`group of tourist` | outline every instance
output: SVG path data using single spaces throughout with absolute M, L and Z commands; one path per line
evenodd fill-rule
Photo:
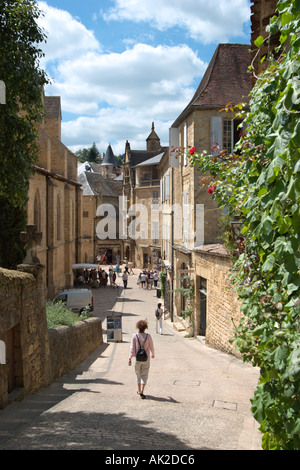
M 86 285 L 90 287 L 107 287 L 108 285 L 112 287 L 117 287 L 116 280 L 118 273 L 120 273 L 120 267 L 118 270 L 110 266 L 108 272 L 104 269 L 100 268 L 84 269 L 82 275 L 81 273 L 77 279 L 77 285 L 79 286 Z
M 83 286 L 85 285 L 93 288 L 100 287 L 108 287 L 106 286 L 114 287 L 118 287 L 117 282 L 116 284 L 117 277 L 120 277 L 121 269 L 119 264 L 117 264 L 114 268 L 111 264 L 107 273 L 107 270 L 101 267 L 97 268 L 84 269 L 81 273 L 76 280 L 75 285 L 78 286 Z M 126 264 L 122 275 L 122 279 L 124 288 L 127 288 L 129 273 L 130 268 Z M 133 273 L 132 267 L 131 272 Z
M 158 279 L 158 274 L 156 270 L 152 271 L 144 269 L 140 274 L 139 274 L 137 283 L 139 286 L 139 288 L 150 289 L 154 286 L 155 289 L 157 287 Z

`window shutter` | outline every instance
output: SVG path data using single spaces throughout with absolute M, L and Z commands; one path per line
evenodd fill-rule
M 166 176 L 166 185 L 165 196 L 166 200 L 169 200 L 170 198 L 170 175 L 169 171 L 167 171 Z
M 211 151 L 213 156 L 215 156 L 219 154 L 219 150 L 221 150 L 223 145 L 222 142 L 222 117 L 211 117 Z M 213 149 L 214 146 L 218 145 L 219 149 Z
M 178 158 L 179 150 L 178 152 L 179 144 L 179 129 L 177 128 L 170 128 L 169 131 L 169 146 L 170 144 L 169 151 L 169 166 L 172 168 L 178 168 L 179 166 L 179 156 Z
M 184 125 L 184 142 L 183 157 L 183 161 L 185 167 L 187 164 L 187 122 L 185 122 Z
M 163 187 L 163 178 L 161 178 L 160 183 L 160 198 L 161 202 L 164 202 Z

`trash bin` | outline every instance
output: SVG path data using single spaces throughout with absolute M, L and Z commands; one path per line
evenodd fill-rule
M 120 316 L 107 316 L 107 341 L 110 342 L 122 342 L 122 317 Z
M 161 298 L 161 289 L 159 288 L 155 289 L 157 290 L 157 298 Z

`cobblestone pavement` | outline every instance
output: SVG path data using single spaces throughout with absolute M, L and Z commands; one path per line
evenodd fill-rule
M 169 319 L 163 321 L 163 335 L 156 334 L 154 311 L 158 301 L 155 290 L 138 289 L 137 272 L 129 278 L 128 289 L 121 289 L 121 278 L 117 278 L 119 287 L 94 289 L 95 315 L 103 319 L 104 343 L 74 371 L 64 376 L 47 388 L 19 402 L 14 402 L 0 412 L 0 450 L 137 450 L 193 451 L 202 449 L 209 450 L 261 450 L 258 427 L 250 412 L 250 401 L 259 376 L 258 370 L 234 357 L 209 348 L 196 339 L 187 337 L 174 329 Z M 135 323 L 145 317 L 149 323 L 149 332 L 154 339 L 155 359 L 151 359 L 149 379 L 145 389 L 146 399 L 142 400 L 137 394 L 134 368 L 127 366 L 131 337 L 135 331 Z M 122 312 L 122 342 L 107 342 L 106 331 L 106 316 Z

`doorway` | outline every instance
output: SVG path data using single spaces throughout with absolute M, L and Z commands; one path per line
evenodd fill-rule
M 199 290 L 200 300 L 200 316 L 199 335 L 201 336 L 205 336 L 206 332 L 207 314 L 207 279 L 200 277 L 200 286 Z
M 8 393 L 10 393 L 15 387 L 15 351 L 14 338 L 15 340 L 14 328 L 11 328 L 6 334 L 6 359 L 7 369 L 8 389 Z

